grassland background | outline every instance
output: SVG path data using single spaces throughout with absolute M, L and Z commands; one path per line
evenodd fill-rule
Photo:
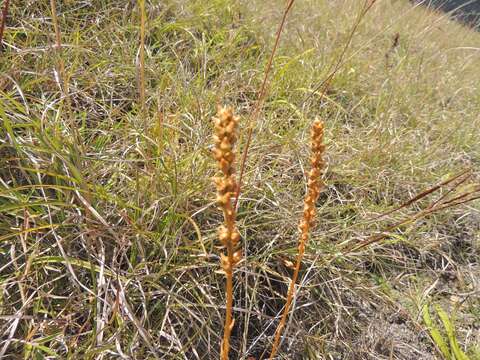
M 216 230 L 222 218 L 214 203 L 214 164 L 210 151 L 213 115 L 218 103 L 232 104 L 241 118 L 241 129 L 252 110 L 283 9 L 283 1 L 147 1 L 146 114 L 142 116 L 138 106 L 138 73 L 139 13 L 134 1 L 58 1 L 62 51 L 53 51 L 55 38 L 48 1 L 12 1 L 0 64 L 0 350 L 5 358 L 130 359 L 212 359 L 218 357 L 224 302 L 224 279 L 219 270 Z M 480 160 L 479 126 L 480 34 L 437 14 L 400 0 L 380 0 L 361 24 L 326 97 L 320 100 L 314 91 L 342 50 L 361 4 L 355 0 L 297 2 L 289 16 L 272 71 L 265 107 L 256 126 L 239 209 L 239 223 L 246 259 L 236 272 L 235 307 L 232 358 L 260 357 L 268 348 L 281 310 L 291 270 L 284 264 L 293 258 L 307 167 L 309 124 L 316 115 L 325 120 L 328 166 L 325 176 L 327 186 L 318 203 L 318 219 L 302 270 L 302 283 L 280 356 L 285 359 L 440 359 L 422 321 L 421 310 L 425 304 L 440 304 L 455 320 L 457 336 L 465 353 L 478 358 L 480 315 L 479 277 L 480 233 L 478 202 L 432 216 L 394 231 L 387 240 L 322 266 L 321 259 L 336 254 L 339 244 L 360 241 L 427 204 L 422 201 L 381 221 L 367 221 L 469 166 L 477 179 Z M 61 60 L 66 66 L 63 74 L 58 70 Z

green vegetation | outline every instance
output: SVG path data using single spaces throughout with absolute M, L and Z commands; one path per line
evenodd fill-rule
M 449 345 L 445 341 L 439 330 L 432 320 L 427 304 L 425 304 L 422 311 L 424 321 L 427 326 L 432 338 L 435 342 L 442 354 L 447 359 L 453 359 L 468 360 L 467 356 L 460 348 L 455 333 L 453 325 L 448 316 L 440 306 L 436 306 L 435 309 L 444 327 Z
M 0 335 L 0 358 L 22 359 L 218 359 L 225 313 L 225 277 L 221 274 L 217 230 L 223 219 L 215 204 L 215 163 L 211 153 L 213 122 L 217 104 L 231 104 L 239 118 L 239 150 L 245 149 L 247 119 L 252 114 L 283 11 L 284 1 L 184 0 L 125 2 L 106 0 L 83 2 L 68 0 L 55 2 L 60 42 L 56 36 L 50 3 L 43 1 L 11 2 L 0 60 Z M 403 0 L 379 0 L 362 20 L 325 97 L 316 92 L 340 56 L 363 3 L 356 0 L 298 0 L 288 16 L 269 79 L 264 108 L 255 124 L 236 216 L 244 259 L 236 265 L 234 277 L 234 325 L 230 341 L 231 359 L 267 358 L 285 301 L 295 256 L 308 167 L 310 125 L 317 116 L 324 121 L 326 149 L 325 187 L 317 203 L 317 215 L 300 272 L 296 294 L 277 359 L 434 359 L 443 356 L 439 338 L 448 350 L 477 359 L 479 339 L 480 215 L 478 201 L 459 204 L 478 195 L 480 152 L 480 55 L 480 34 Z M 431 303 L 442 305 L 438 314 L 447 331 L 443 334 L 424 306 Z M 140 52 L 141 4 L 146 4 L 145 53 Z M 387 213 L 442 181 L 448 183 L 395 212 Z

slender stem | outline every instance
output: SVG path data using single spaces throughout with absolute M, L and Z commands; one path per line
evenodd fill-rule
M 58 23 L 58 19 L 56 9 L 56 1 L 54 0 L 50 0 L 51 10 L 52 14 L 52 18 L 55 32 L 56 40 L 56 47 L 59 49 L 61 46 L 61 37 Z
M 224 328 L 224 334 L 221 349 L 221 360 L 228 360 L 228 356 L 230 347 L 230 338 L 233 325 L 233 318 L 232 314 L 233 302 L 233 267 L 235 263 L 234 256 L 235 249 L 232 241 L 228 241 L 226 245 L 228 264 L 224 269 L 226 278 L 226 310 Z M 228 202 L 223 209 L 225 223 L 228 233 L 232 234 L 235 230 L 235 214 L 232 206 L 230 202 Z
M 295 0 L 289 0 L 284 11 L 282 19 L 276 34 L 275 42 L 266 67 L 263 80 L 255 107 L 251 117 L 248 120 L 247 139 L 244 151 L 243 151 L 240 169 L 237 189 L 235 194 L 234 207 L 237 207 L 238 202 L 241 191 L 242 181 L 245 169 L 246 162 L 251 142 L 253 131 L 253 125 L 257 122 L 259 114 L 263 106 L 267 90 L 267 82 L 269 73 L 270 73 L 273 61 L 286 20 L 288 14 L 293 5 Z
M 274 341 L 269 359 L 273 359 L 277 352 L 280 344 L 280 338 L 287 319 L 294 296 L 295 292 L 295 285 L 297 281 L 301 265 L 304 255 L 304 246 L 302 249 L 297 255 L 295 269 L 292 278 L 290 282 L 288 291 L 287 298 L 281 319 L 279 324 L 276 330 L 275 335 Z
M 71 132 L 72 131 L 76 144 L 81 147 L 81 143 L 80 136 L 79 132 L 75 125 L 75 121 L 74 116 L 71 105 L 71 101 L 69 95 L 69 87 L 68 80 L 65 69 L 65 64 L 63 58 L 61 35 L 59 23 L 56 8 L 56 0 L 50 0 L 50 4 L 54 29 L 55 33 L 55 50 L 58 57 L 58 66 L 57 70 L 59 79 L 62 96 L 65 99 L 67 116 L 69 117 L 69 123 Z
M 288 290 L 286 302 L 280 322 L 276 330 L 271 352 L 269 359 L 273 359 L 277 352 L 280 345 L 280 338 L 288 316 L 295 294 L 295 285 L 297 281 L 306 246 L 309 238 L 310 229 L 312 225 L 316 211 L 315 210 L 315 204 L 323 184 L 320 179 L 322 170 L 324 165 L 323 156 L 325 149 L 323 142 L 323 123 L 317 119 L 313 124 L 312 129 L 312 141 L 311 146 L 312 150 L 311 163 L 311 169 L 309 173 L 307 191 L 304 202 L 304 210 L 302 219 L 299 226 L 300 232 L 300 236 L 298 242 L 298 250 L 295 268 Z
M 221 360 L 228 360 L 228 356 L 229 352 L 231 331 L 233 327 L 232 306 L 233 308 L 233 270 L 231 266 L 225 270 L 226 276 L 226 309 L 224 329 L 224 333 L 221 350 Z M 234 250 L 232 244 L 228 244 L 227 247 L 227 254 L 230 264 L 234 264 L 233 256 Z
M 62 50 L 61 36 L 56 9 L 56 0 L 50 0 L 51 10 L 52 14 L 52 18 L 55 34 L 55 45 L 56 51 L 59 57 L 58 67 L 59 77 L 62 83 L 64 96 L 68 93 L 67 84 L 65 77 L 65 69 L 63 59 L 61 55 Z
M 8 14 L 9 0 L 5 0 L 3 9 L 2 10 L 2 21 L 0 27 L 0 52 L 2 51 L 3 47 L 3 37 L 4 31 L 6 24 L 7 16 Z
M 139 0 L 140 12 L 140 38 L 139 61 L 139 95 L 140 109 L 142 116 L 144 116 L 146 104 L 145 106 L 145 27 L 146 17 L 145 4 L 145 0 Z
M 336 62 L 335 62 L 328 68 L 333 69 L 325 79 L 321 83 L 317 85 L 311 93 L 303 100 L 302 104 L 304 104 L 318 92 L 320 91 L 319 97 L 317 101 L 321 100 L 327 92 L 334 77 L 343 64 L 344 57 L 362 20 L 368 12 L 373 6 L 377 0 L 365 0 L 361 10 L 357 17 L 345 43 L 342 49 L 341 53 Z

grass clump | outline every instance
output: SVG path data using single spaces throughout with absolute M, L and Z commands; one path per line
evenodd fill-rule
M 219 357 L 227 300 L 223 275 L 219 275 L 218 225 L 224 221 L 212 198 L 215 161 L 211 155 L 212 120 L 217 103 L 229 103 L 243 119 L 254 111 L 286 3 L 169 0 L 161 3 L 146 1 L 144 23 L 137 3 L 106 0 L 85 3 L 56 1 L 57 22 L 61 35 L 61 51 L 48 51 L 57 46 L 50 2 L 10 3 L 0 59 L 0 307 L 1 358 L 163 358 L 210 359 Z M 325 186 L 316 204 L 320 221 L 312 229 L 298 277 L 294 309 L 283 331 L 283 342 L 276 358 L 431 359 L 439 356 L 421 318 L 424 304 L 437 303 L 449 314 L 455 313 L 455 336 L 461 350 L 469 356 L 479 341 L 475 328 L 478 317 L 478 202 L 460 203 L 478 181 L 479 146 L 478 33 L 405 1 L 377 1 L 361 21 L 350 41 L 350 33 L 365 3 L 354 0 L 316 1 L 295 2 L 289 13 L 270 69 L 267 93 L 257 119 L 251 123 L 252 138 L 236 214 L 236 227 L 242 239 L 235 251 L 241 251 L 243 260 L 235 265 L 231 310 L 236 319 L 230 335 L 230 359 L 267 358 L 287 299 L 298 245 L 297 219 L 301 217 L 308 163 L 310 120 L 318 115 L 325 123 Z M 144 47 L 145 100 L 139 101 L 137 52 Z M 329 75 L 349 40 L 342 62 L 324 95 L 315 90 Z M 459 205 L 410 220 L 418 213 L 452 200 Z M 244 152 L 249 125 L 239 124 L 238 151 Z M 446 183 L 412 203 L 418 193 Z M 58 78 L 59 59 L 64 60 L 64 76 Z M 141 24 L 145 23 L 144 45 L 140 44 Z M 469 168 L 459 179 L 449 180 Z

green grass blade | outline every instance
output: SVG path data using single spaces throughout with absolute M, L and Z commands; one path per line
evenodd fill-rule
M 428 327 L 428 330 L 432 339 L 443 355 L 445 359 L 449 360 L 453 360 L 448 345 L 444 341 L 442 336 L 440 332 L 433 322 L 427 304 L 425 304 L 422 309 L 422 314 L 425 325 Z
M 449 338 L 450 347 L 453 353 L 456 360 L 469 360 L 467 356 L 461 349 L 456 338 L 454 327 L 448 315 L 439 305 L 435 305 L 435 309 L 438 315 L 442 322 L 447 334 L 448 340 Z

